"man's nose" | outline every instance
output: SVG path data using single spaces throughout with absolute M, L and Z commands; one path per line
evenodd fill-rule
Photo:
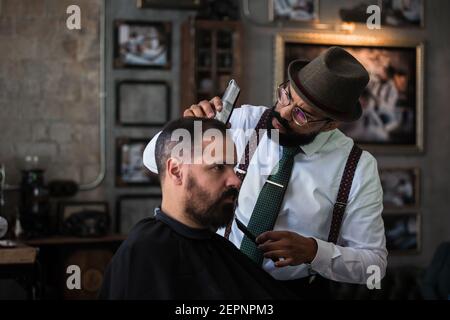
M 227 187 L 233 187 L 237 189 L 240 189 L 241 183 L 241 181 L 236 174 L 234 170 L 230 170 L 230 173 L 228 174 L 227 181 Z
M 287 121 L 291 121 L 292 119 L 292 111 L 296 104 L 295 103 L 291 103 L 290 105 L 282 107 L 279 112 L 282 118 L 286 119 Z

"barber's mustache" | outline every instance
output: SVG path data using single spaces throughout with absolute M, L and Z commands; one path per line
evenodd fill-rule
M 289 121 L 285 120 L 287 119 L 282 118 L 280 113 L 276 111 L 274 106 L 271 111 L 271 115 L 276 118 L 281 125 L 289 132 L 293 130 L 290 128 Z

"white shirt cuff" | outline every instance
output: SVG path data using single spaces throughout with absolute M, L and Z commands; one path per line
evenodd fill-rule
M 323 275 L 327 274 L 331 267 L 331 262 L 333 258 L 340 256 L 340 253 L 335 251 L 335 246 L 333 243 L 324 241 L 316 238 L 313 239 L 317 242 L 317 252 L 315 257 L 311 263 L 311 268 L 315 271 Z

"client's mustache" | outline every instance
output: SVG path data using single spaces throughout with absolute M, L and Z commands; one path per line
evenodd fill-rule
M 228 197 L 232 197 L 234 201 L 236 200 L 239 194 L 239 190 L 236 188 L 232 187 L 223 192 L 220 198 L 220 200 L 222 200 Z

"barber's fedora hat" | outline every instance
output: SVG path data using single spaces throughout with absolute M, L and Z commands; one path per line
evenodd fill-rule
M 359 119 L 362 113 L 362 109 L 359 102 L 359 98 L 369 81 L 369 75 L 366 69 L 349 53 L 343 49 L 335 46 L 328 49 L 312 61 L 299 60 L 295 60 L 290 63 L 288 67 L 288 75 L 291 85 L 299 96 L 309 105 L 320 110 L 327 116 L 332 119 L 345 122 L 351 122 Z

